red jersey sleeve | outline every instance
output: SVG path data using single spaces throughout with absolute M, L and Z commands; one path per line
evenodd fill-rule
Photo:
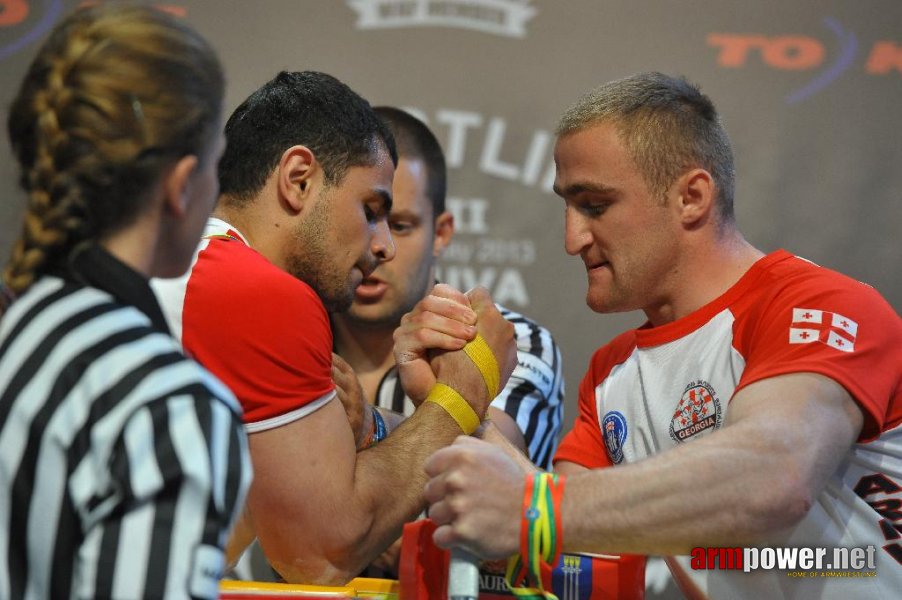
M 608 376 L 613 368 L 627 358 L 635 346 L 635 335 L 632 330 L 622 334 L 605 346 L 596 351 L 591 358 L 589 369 L 580 384 L 578 403 L 579 414 L 572 429 L 564 437 L 555 455 L 553 462 L 565 461 L 575 463 L 590 469 L 605 467 L 613 465 L 602 437 L 598 408 L 598 400 L 595 390 Z
M 187 284 L 183 316 L 183 345 L 192 355 L 230 387 L 243 404 L 245 422 L 250 430 L 276 426 L 304 416 L 330 398 L 334 388 L 331 376 L 332 335 L 327 313 L 320 299 L 309 286 L 274 266 L 254 250 L 235 240 L 213 239 L 199 255 Z
M 580 384 L 578 404 L 579 414 L 572 428 L 563 438 L 553 459 L 554 464 L 562 461 L 571 462 L 590 469 L 612 466 L 601 436 L 594 391 L 594 386 L 591 369 L 584 377 Z
M 736 391 L 756 381 L 786 373 L 813 372 L 829 377 L 844 387 L 860 406 L 864 415 L 864 423 L 859 441 L 871 440 L 902 420 L 902 404 L 900 400 L 900 382 L 902 375 L 902 321 L 892 308 L 873 288 L 835 272 L 818 267 L 792 256 L 771 273 L 775 279 L 774 292 L 748 309 L 758 313 L 755 318 L 743 321 L 746 325 L 735 333 L 742 352 L 746 357 L 746 366 Z

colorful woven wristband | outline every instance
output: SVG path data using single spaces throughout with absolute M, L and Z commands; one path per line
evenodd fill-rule
M 561 505 L 565 480 L 564 476 L 547 473 L 536 473 L 527 476 L 521 514 L 520 554 L 511 558 L 508 565 L 506 580 L 514 595 L 524 600 L 557 599 L 553 593 L 545 590 L 544 583 L 547 579 L 550 583 L 552 570 L 560 556 L 562 545 Z

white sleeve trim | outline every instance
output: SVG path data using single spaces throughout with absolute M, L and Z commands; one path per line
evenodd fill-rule
M 323 396 L 292 411 L 267 419 L 250 423 L 245 423 L 245 428 L 247 433 L 254 433 L 271 429 L 286 425 L 310 414 L 322 407 L 336 396 L 336 391 L 333 389 Z

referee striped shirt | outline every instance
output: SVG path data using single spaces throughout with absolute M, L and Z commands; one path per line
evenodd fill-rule
M 145 279 L 97 247 L 81 254 L 75 267 L 79 282 L 54 276 L 42 276 L 0 320 L 0 598 L 216 598 L 224 563 L 224 540 L 243 503 L 252 472 L 238 404 L 227 388 L 195 362 L 185 357 L 169 332 Z
M 524 316 L 496 305 L 503 317 L 514 325 L 518 359 L 517 364 L 506 386 L 490 405 L 503 411 L 516 421 L 523 435 L 531 462 L 544 469 L 551 469 L 551 461 L 559 440 L 563 415 L 564 384 L 560 351 L 548 330 Z M 413 414 L 414 406 L 399 384 L 397 368 L 393 367 L 383 377 L 378 387 L 375 402 L 378 406 L 408 415 Z

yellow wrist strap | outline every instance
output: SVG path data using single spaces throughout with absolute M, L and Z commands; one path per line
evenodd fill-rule
M 492 351 L 483 337 L 477 333 L 475 339 L 465 345 L 463 349 L 464 351 L 480 371 L 485 382 L 488 392 L 490 400 L 495 398 L 499 392 L 500 374 L 498 363 Z
M 470 435 L 479 427 L 481 421 L 479 417 L 473 409 L 461 395 L 461 394 L 449 386 L 442 383 L 436 383 L 427 396 L 425 402 L 433 402 L 437 404 L 450 414 L 460 427 L 465 434 Z

